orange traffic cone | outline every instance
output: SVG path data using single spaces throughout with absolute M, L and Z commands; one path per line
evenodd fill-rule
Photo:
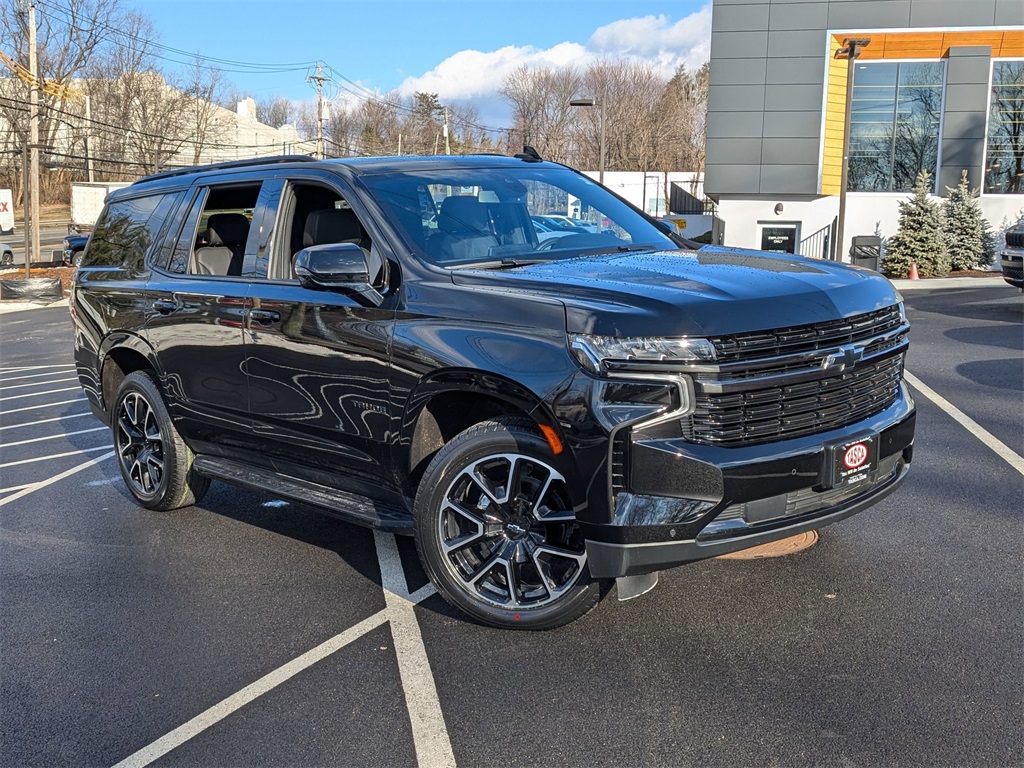
M 909 275 L 909 279 L 914 280 L 920 280 L 918 270 L 916 263 L 911 263 L 910 268 Z

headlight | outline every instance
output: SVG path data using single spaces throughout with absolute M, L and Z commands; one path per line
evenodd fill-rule
M 901 324 L 905 325 L 908 321 L 906 313 L 904 302 L 901 295 L 901 299 L 898 304 L 898 308 L 901 321 Z
M 579 334 L 570 334 L 569 345 L 578 361 L 589 371 L 600 374 L 604 369 L 604 364 L 611 361 L 627 363 L 631 361 L 650 362 L 711 362 L 716 359 L 714 346 L 709 340 L 700 338 L 632 337 L 614 337 Z

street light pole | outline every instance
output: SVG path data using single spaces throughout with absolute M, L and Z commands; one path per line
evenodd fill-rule
M 602 99 L 599 103 L 593 98 L 582 98 L 570 100 L 569 105 L 575 107 L 589 107 L 600 106 L 599 125 L 599 181 L 603 186 L 606 163 L 606 135 L 605 131 L 606 117 L 606 99 Z
M 855 61 L 861 50 L 870 43 L 870 38 L 846 38 L 843 42 L 843 47 L 836 52 L 835 57 L 840 58 L 846 57 L 848 62 L 845 112 L 844 119 L 843 150 L 843 159 L 841 173 L 841 180 L 836 249 L 837 260 L 842 262 L 847 195 L 852 107 L 853 90 L 855 73 Z
M 29 175 L 27 182 L 30 186 L 30 206 L 31 223 L 30 250 L 26 250 L 26 274 L 27 276 L 33 252 L 39 248 L 40 238 L 39 215 L 40 195 L 39 172 L 39 80 L 36 29 L 36 14 L 35 3 L 30 0 L 27 4 L 28 14 L 29 48 L 29 67 L 31 78 L 29 112 Z

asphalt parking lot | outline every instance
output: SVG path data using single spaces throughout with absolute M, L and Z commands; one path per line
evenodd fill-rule
M 574 625 L 547 633 L 511 633 L 474 625 L 431 592 L 410 544 L 217 482 L 201 505 L 170 514 L 141 510 L 129 499 L 111 457 L 110 436 L 89 414 L 74 376 L 70 320 L 65 306 L 2 315 L 0 338 L 0 765 L 53 765 L 547 765 L 945 765 L 1004 766 L 1024 764 L 1024 574 L 1022 296 L 1007 286 L 966 287 L 906 293 L 913 330 L 909 363 L 919 410 L 914 466 L 904 487 L 874 508 L 823 531 L 818 545 L 794 556 L 763 560 L 712 560 L 663 573 L 657 590 L 627 604 L 610 597 Z

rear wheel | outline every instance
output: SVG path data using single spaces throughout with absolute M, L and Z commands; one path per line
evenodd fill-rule
M 135 371 L 125 378 L 116 393 L 111 418 L 111 426 L 118 464 L 124 481 L 130 492 L 143 507 L 156 510 L 169 510 L 191 505 L 199 501 L 209 489 L 210 479 L 196 474 L 192 468 L 194 455 L 181 438 L 171 420 L 159 389 L 148 371 Z
M 572 622 L 594 607 L 599 599 L 599 586 L 589 578 L 584 541 L 573 512 L 564 477 L 555 467 L 550 447 L 531 422 L 517 420 L 486 422 L 464 431 L 443 447 L 427 468 L 416 497 L 416 539 L 421 559 L 436 588 L 449 602 L 484 623 L 506 628 L 549 629 Z

